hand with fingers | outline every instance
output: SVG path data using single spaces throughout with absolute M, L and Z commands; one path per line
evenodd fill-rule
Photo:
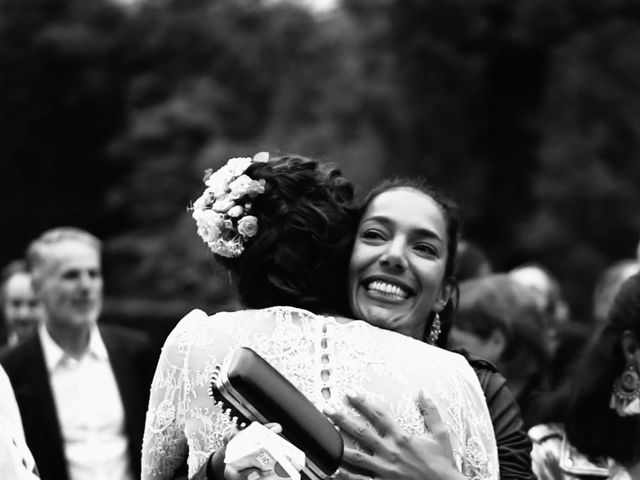
M 266 473 L 271 471 L 272 468 L 259 461 L 257 457 L 252 457 L 244 464 L 238 468 L 238 465 L 225 464 L 224 471 L 224 478 L 227 480 L 256 480 L 262 477 Z M 280 424 L 276 423 L 267 423 L 263 425 L 278 435 L 282 432 L 282 428 Z M 225 451 L 236 436 L 239 430 L 235 430 L 231 436 L 225 438 Z
M 268 470 L 265 470 L 263 466 L 257 462 L 253 464 L 240 469 L 235 468 L 229 465 L 226 465 L 224 472 L 225 479 L 230 480 L 256 480 L 261 478 L 263 474 L 267 474 Z
M 331 408 L 325 409 L 325 413 L 340 429 L 343 435 L 350 437 L 369 453 L 345 447 L 342 466 L 334 478 L 348 480 L 463 480 L 467 478 L 456 468 L 448 431 L 432 401 L 421 393 L 418 399 L 418 404 L 429 434 L 412 437 L 401 429 L 399 425 L 377 406 L 360 395 L 353 393 L 347 395 L 348 403 L 361 414 L 360 418 L 350 417 Z M 367 426 L 367 419 L 373 427 Z
M 231 466 L 225 464 L 224 460 L 227 446 L 239 432 L 238 428 L 233 427 L 226 432 L 223 438 L 223 445 L 210 455 L 206 462 L 202 466 L 198 472 L 190 480 L 254 480 L 261 477 L 261 465 L 251 466 L 241 469 L 237 469 Z M 282 432 L 282 428 L 280 424 L 276 423 L 267 423 L 265 426 L 278 434 Z

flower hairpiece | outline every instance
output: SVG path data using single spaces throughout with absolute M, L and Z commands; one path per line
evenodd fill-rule
M 235 258 L 241 255 L 244 250 L 246 241 L 258 233 L 258 218 L 249 214 L 252 206 L 251 200 L 265 191 L 265 180 L 254 180 L 244 173 L 253 162 L 267 162 L 269 158 L 268 152 L 259 152 L 253 158 L 243 157 L 232 158 L 222 167 L 214 172 L 210 169 L 206 170 L 204 180 L 206 187 L 203 193 L 192 205 L 192 217 L 196 220 L 198 234 L 214 253 L 229 258 Z

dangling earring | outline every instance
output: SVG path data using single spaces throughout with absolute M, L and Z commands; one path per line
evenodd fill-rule
M 620 376 L 616 378 L 613 384 L 613 389 L 610 401 L 610 408 L 615 410 L 619 416 L 623 417 L 636 415 L 640 414 L 640 377 L 635 366 L 629 364 Z
M 441 323 L 438 311 L 436 312 L 433 319 L 429 333 L 427 342 L 431 345 L 435 345 L 441 332 Z

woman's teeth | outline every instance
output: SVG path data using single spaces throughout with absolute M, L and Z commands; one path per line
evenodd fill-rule
M 367 289 L 369 292 L 382 294 L 386 296 L 399 298 L 404 299 L 408 297 L 408 292 L 402 288 L 396 285 L 381 281 L 374 281 L 369 284 Z

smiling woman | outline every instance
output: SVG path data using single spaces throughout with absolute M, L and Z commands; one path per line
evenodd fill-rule
M 460 220 L 455 204 L 421 181 L 396 179 L 384 183 L 370 193 L 364 204 L 350 262 L 349 283 L 351 307 L 356 317 L 365 319 L 371 324 L 436 344 L 442 330 L 446 337 L 457 302 L 457 289 L 453 273 Z
M 427 320 L 425 312 L 433 311 L 435 316 L 445 307 L 451 295 L 451 285 L 445 281 L 445 273 L 448 260 L 446 223 L 436 201 L 418 191 L 408 188 L 396 188 L 380 194 L 371 201 L 362 218 L 355 242 L 350 264 L 350 290 L 353 309 L 357 317 L 366 319 L 371 324 L 396 331 L 418 339 L 423 339 Z
M 360 210 L 360 220 L 350 261 L 349 278 L 349 298 L 354 316 L 384 329 L 390 330 L 445 348 L 458 300 L 458 289 L 454 271 L 460 222 L 455 202 L 421 179 L 398 179 L 384 182 L 369 194 Z M 501 480 L 534 480 L 530 456 L 531 446 L 514 396 L 507 386 L 505 378 L 485 361 L 466 356 L 480 381 L 491 416 L 498 447 Z M 403 439 L 401 444 L 394 443 L 394 435 L 379 435 L 371 431 L 369 436 L 360 438 L 360 444 L 375 451 L 375 460 L 365 464 L 355 451 L 345 449 L 346 470 L 354 474 L 343 478 L 358 478 L 358 468 L 364 468 L 374 473 L 374 478 L 383 478 L 392 471 L 392 478 L 432 478 L 440 480 L 454 478 L 451 471 L 431 469 L 447 460 L 446 441 L 439 441 L 435 444 L 426 444 L 413 439 Z M 357 419 L 330 415 L 343 431 L 357 431 L 365 428 Z M 349 403 L 365 417 L 382 415 L 363 402 Z M 436 368 L 433 363 L 407 362 L 408 369 L 427 371 Z M 444 374 L 454 368 L 452 364 L 442 366 Z M 390 419 L 384 418 L 385 425 L 394 425 Z M 385 427 L 397 432 L 398 425 Z

